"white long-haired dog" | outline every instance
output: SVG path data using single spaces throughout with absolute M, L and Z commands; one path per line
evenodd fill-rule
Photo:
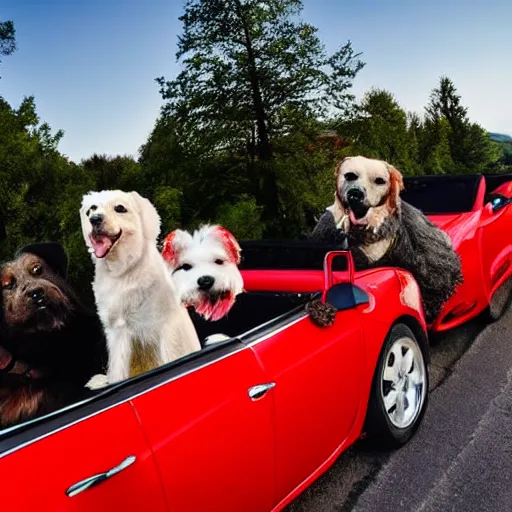
M 207 320 L 218 320 L 227 314 L 235 302 L 236 296 L 243 291 L 243 278 L 237 266 L 241 259 L 241 249 L 233 234 L 221 226 L 215 225 L 205 225 L 192 233 L 179 229 L 172 232 L 165 238 L 162 251 L 162 256 L 169 266 L 169 270 L 178 292 L 182 304 L 188 307 L 193 307 L 196 312 Z
M 97 309 L 105 330 L 109 355 L 107 375 L 95 375 L 87 385 L 91 388 L 98 388 L 111 383 L 118 382 L 186 355 L 200 349 L 200 343 L 188 312 L 180 303 L 175 288 L 157 247 L 157 239 L 160 229 L 160 218 L 152 203 L 135 192 L 124 192 L 117 189 L 90 193 L 84 195 L 80 213 L 83 236 L 95 266 L 93 287 Z

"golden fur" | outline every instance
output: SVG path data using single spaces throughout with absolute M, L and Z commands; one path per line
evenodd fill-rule
M 396 213 L 400 205 L 400 193 L 404 187 L 402 174 L 396 168 L 384 161 L 371 159 L 360 156 L 344 158 L 335 168 L 336 188 L 334 204 L 327 208 L 334 215 L 337 226 L 347 232 L 350 227 L 349 213 L 345 205 L 346 203 L 344 195 L 349 182 L 345 177 L 350 173 L 356 174 L 360 183 L 366 190 L 370 209 L 367 221 L 370 228 L 379 228 L 387 217 Z M 378 179 L 385 180 L 385 185 L 378 185 L 374 182 Z

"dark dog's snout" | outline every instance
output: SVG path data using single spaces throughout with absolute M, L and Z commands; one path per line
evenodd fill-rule
M 364 191 L 359 188 L 354 187 L 347 191 L 347 199 L 349 202 L 360 203 L 364 201 L 365 197 Z
M 45 304 L 46 302 L 46 295 L 43 289 L 39 288 L 29 292 L 29 295 L 32 300 L 37 306 L 41 306 Z
M 198 278 L 197 282 L 200 290 L 207 291 L 212 288 L 213 284 L 214 284 L 215 280 L 212 276 L 205 275 Z
M 369 206 L 367 205 L 366 194 L 365 190 L 359 187 L 352 187 L 347 191 L 346 198 L 347 203 L 349 208 L 354 214 L 358 218 L 363 217 L 367 213 Z
M 91 223 L 94 227 L 97 227 L 101 225 L 104 220 L 104 216 L 101 214 L 93 214 L 89 219 Z

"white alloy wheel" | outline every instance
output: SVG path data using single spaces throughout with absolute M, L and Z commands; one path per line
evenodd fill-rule
M 386 354 L 384 363 L 382 367 L 380 389 L 385 411 L 390 421 L 396 428 L 401 429 L 409 427 L 416 419 L 422 409 L 426 394 L 428 390 L 426 384 L 426 374 L 427 370 L 423 354 L 417 342 L 409 337 L 405 336 L 394 340 Z

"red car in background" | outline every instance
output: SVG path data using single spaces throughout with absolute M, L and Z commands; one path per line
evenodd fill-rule
M 433 325 L 429 326 L 432 332 L 446 331 L 464 323 L 482 312 L 486 311 L 490 320 L 497 320 L 504 311 L 509 301 L 509 293 L 498 293 L 508 285 L 512 272 L 512 174 L 490 174 L 484 175 L 434 176 L 410 177 L 404 178 L 405 190 L 402 194 L 402 198 L 421 210 L 437 225 L 448 233 L 456 250 L 461 257 L 464 282 L 445 306 Z
M 0 472 L 2 476 L 2 509 L 21 511 L 90 511 L 261 512 L 280 510 L 334 462 L 339 455 L 365 433 L 382 445 L 399 446 L 409 440 L 422 421 L 428 398 L 428 344 L 417 284 L 407 272 L 386 267 L 354 274 L 350 252 L 332 252 L 325 246 L 297 243 L 284 245 L 254 242 L 245 244 L 243 272 L 247 291 L 240 296 L 227 318 L 211 323 L 195 320 L 201 338 L 220 331 L 232 337 L 168 365 L 102 390 L 91 399 L 0 433 Z M 337 308 L 335 324 L 328 328 L 315 327 L 304 310 L 307 302 L 321 296 Z

